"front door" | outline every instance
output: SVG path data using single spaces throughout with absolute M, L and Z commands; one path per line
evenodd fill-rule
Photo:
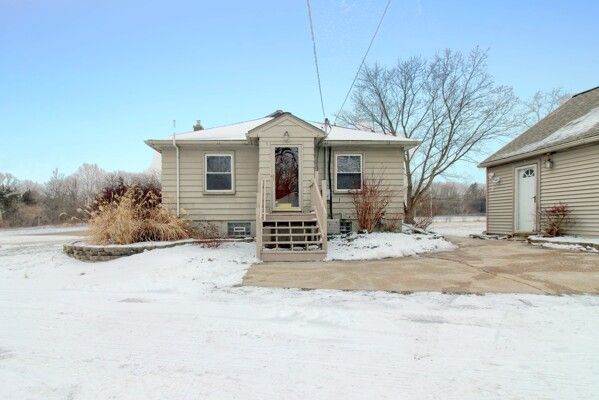
M 516 169 L 516 207 L 515 230 L 518 232 L 531 232 L 535 231 L 536 214 L 537 180 L 537 175 L 536 166 L 532 165 Z
M 299 210 L 300 199 L 299 188 L 300 177 L 299 174 L 300 169 L 299 154 L 299 147 L 295 146 L 283 146 L 275 148 L 275 183 L 275 210 Z

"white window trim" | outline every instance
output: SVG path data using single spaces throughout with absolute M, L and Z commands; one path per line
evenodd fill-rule
M 235 193 L 235 160 L 234 153 L 222 153 L 224 152 L 213 153 L 204 153 L 204 169 L 203 173 L 204 177 L 204 192 L 210 194 L 231 194 Z M 230 171 L 231 179 L 231 189 L 225 190 L 212 190 L 207 188 L 207 176 L 209 172 L 207 171 L 207 159 L 211 156 L 226 156 L 230 157 L 231 161 L 231 173 Z M 223 172 L 210 172 L 212 174 L 228 174 Z
M 362 153 L 335 153 L 334 161 L 335 159 L 334 178 L 335 182 L 334 187 L 334 191 L 337 193 L 350 193 L 356 191 L 361 191 L 364 177 L 364 157 Z M 338 172 L 337 168 L 338 162 L 338 156 L 356 156 L 360 157 L 360 185 L 359 189 L 342 189 L 338 188 Z

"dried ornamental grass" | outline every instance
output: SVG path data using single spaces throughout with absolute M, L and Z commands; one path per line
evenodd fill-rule
M 133 186 L 129 188 L 122 194 L 116 194 L 107 198 L 101 199 L 94 204 L 95 209 L 90 212 L 89 226 L 90 240 L 96 244 L 128 244 L 137 242 L 175 240 L 185 239 L 191 237 L 192 229 L 188 221 L 178 217 L 161 205 L 154 192 L 146 192 L 141 197 L 139 189 Z

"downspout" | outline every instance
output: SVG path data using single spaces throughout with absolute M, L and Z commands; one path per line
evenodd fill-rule
M 327 169 L 328 181 L 328 185 L 329 189 L 328 191 L 329 203 L 329 207 L 330 217 L 332 220 L 333 216 L 333 204 L 332 191 L 331 170 L 331 154 L 332 150 L 331 147 L 325 147 L 328 151 Z
M 180 166 L 179 147 L 176 143 L 176 136 L 174 132 L 173 133 L 173 147 L 175 148 L 176 154 L 176 215 L 180 217 Z

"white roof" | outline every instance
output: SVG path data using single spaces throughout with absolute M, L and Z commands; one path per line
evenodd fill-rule
M 273 117 L 267 117 L 258 119 L 236 123 L 234 124 L 194 131 L 175 134 L 177 140 L 194 140 L 203 141 L 226 140 L 245 140 L 247 132 L 254 128 L 259 126 L 273 119 Z
M 275 118 L 273 117 L 266 117 L 258 119 L 251 120 L 223 126 L 194 131 L 175 134 L 177 140 L 211 141 L 246 140 L 246 136 L 249 131 Z M 394 135 L 386 135 L 381 132 L 377 132 L 336 126 L 332 126 L 329 131 L 325 141 L 382 141 L 386 142 L 393 141 L 406 141 L 405 135 L 392 136 Z M 305 121 L 319 129 L 324 130 L 324 124 L 319 122 L 313 122 Z M 166 139 L 171 139 L 171 136 Z
M 333 125 L 328 133 L 325 141 L 402 141 L 407 140 L 403 134 L 397 136 L 387 135 L 381 132 L 376 132 L 351 128 L 349 128 Z M 322 130 L 324 130 L 324 123 L 310 122 L 309 123 Z

